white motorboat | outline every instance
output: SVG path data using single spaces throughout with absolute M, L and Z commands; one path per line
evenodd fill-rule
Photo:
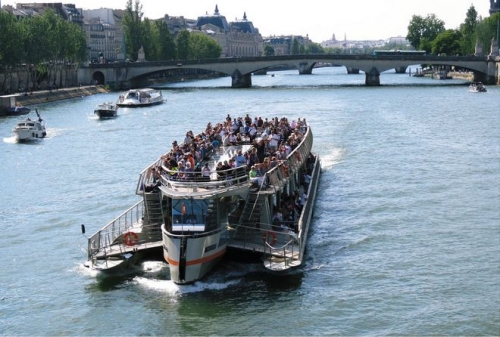
M 94 113 L 98 115 L 101 119 L 109 118 L 113 118 L 117 116 L 117 113 L 118 107 L 115 103 L 109 102 L 105 102 L 100 104 L 95 108 Z
M 13 130 L 16 140 L 21 142 L 24 141 L 31 141 L 40 139 L 45 138 L 47 134 L 46 131 L 46 126 L 37 109 L 35 109 L 37 116 L 37 118 L 33 120 L 28 117 L 22 122 L 17 123 Z
M 480 82 L 472 82 L 469 86 L 469 87 L 468 91 L 471 92 L 476 93 L 487 92 L 487 90 L 485 86 Z
M 153 105 L 160 104 L 164 102 L 163 96 L 161 90 L 159 90 L 148 88 L 143 89 L 132 89 L 120 95 L 118 100 L 116 104 L 120 107 L 141 107 Z

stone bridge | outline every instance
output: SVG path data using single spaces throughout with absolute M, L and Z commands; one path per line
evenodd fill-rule
M 353 55 L 311 54 L 309 55 L 296 55 L 261 57 L 245 57 L 195 60 L 139 62 L 130 62 L 103 64 L 92 64 L 87 67 L 80 68 L 78 72 L 78 79 L 80 83 L 91 83 L 106 84 L 115 89 L 119 89 L 144 86 L 145 80 L 152 75 L 174 69 L 203 69 L 223 73 L 231 76 L 232 81 L 231 86 L 235 88 L 251 87 L 251 74 L 275 67 L 295 67 L 302 74 L 311 74 L 315 65 L 320 64 L 332 64 L 345 66 L 349 73 L 358 73 L 362 70 L 365 74 L 365 85 L 370 86 L 380 86 L 380 73 L 394 68 L 399 73 L 404 73 L 409 65 L 435 65 L 459 67 L 474 72 L 474 79 L 486 83 L 493 83 L 498 82 L 500 58 L 468 56 L 470 57 L 452 56 L 418 55 Z

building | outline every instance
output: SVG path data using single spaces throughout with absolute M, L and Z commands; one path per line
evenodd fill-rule
M 123 61 L 125 58 L 124 50 L 125 50 L 124 44 L 122 18 L 123 11 L 106 8 L 99 8 L 101 9 L 82 10 L 83 18 L 83 28 L 87 37 L 87 45 L 89 53 L 89 61 L 92 63 L 102 63 L 118 61 Z
M 30 16 L 42 14 L 47 8 L 49 8 L 66 20 L 72 22 L 81 26 L 83 17 L 82 16 L 80 10 L 76 8 L 74 4 L 50 3 L 16 3 L 16 9 L 13 13 L 18 19 L 24 16 Z
M 500 0 L 490 0 L 490 9 L 489 11 L 490 15 L 500 12 Z
M 246 13 L 244 14 L 243 19 L 228 23 L 225 17 L 219 13 L 218 6 L 216 5 L 214 14 L 201 16 L 197 19 L 192 29 L 193 33 L 197 31 L 202 32 L 215 39 L 222 48 L 221 58 L 222 57 L 262 56 L 263 52 L 263 40 L 258 30 L 254 27 L 252 22 L 247 19 Z

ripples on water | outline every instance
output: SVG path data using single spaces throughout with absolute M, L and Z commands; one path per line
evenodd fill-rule
M 500 146 L 500 89 L 491 86 L 487 94 L 469 94 L 465 82 L 424 80 L 390 73 L 381 75 L 382 87 L 365 88 L 363 75 L 345 75 L 342 68 L 324 68 L 309 76 L 299 76 L 294 72 L 278 72 L 273 76 L 253 76 L 253 89 L 232 91 L 229 78 L 173 84 L 165 88 L 166 104 L 144 109 L 120 109 L 118 118 L 101 122 L 91 113 L 98 103 L 115 100 L 116 92 L 38 106 L 48 125 L 48 138 L 34 144 L 16 144 L 10 129 L 20 117 L 0 118 L 2 176 L 0 220 L 3 226 L 0 248 L 3 262 L 0 283 L 1 335 L 388 335 L 500 335 Z M 323 171 L 304 267 L 285 280 L 265 273 L 260 264 L 242 264 L 226 261 L 212 274 L 191 286 L 177 286 L 170 281 L 167 265 L 161 261 L 144 262 L 135 273 L 122 277 L 102 279 L 81 266 L 86 256 L 86 240 L 80 233 L 80 224 L 85 223 L 90 235 L 138 200 L 134 193 L 139 172 L 169 148 L 173 140 L 182 140 L 186 130 L 200 131 L 208 121 L 218 122 L 227 115 L 306 117 L 313 127 L 315 150 L 321 155 Z

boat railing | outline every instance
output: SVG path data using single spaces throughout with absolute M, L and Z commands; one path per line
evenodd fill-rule
M 192 189 L 194 191 L 200 188 L 211 189 L 221 188 L 244 184 L 248 182 L 249 178 L 245 167 L 241 167 L 224 170 L 219 170 L 215 172 L 211 172 L 209 176 L 204 176 L 202 172 L 182 172 L 169 170 L 163 166 L 161 179 L 162 185 L 173 189 L 186 188 Z
M 111 246 L 118 244 L 121 246 L 122 242 L 117 243 L 117 239 L 126 232 L 135 224 L 141 223 L 143 216 L 143 201 L 142 199 L 119 216 L 110 222 L 98 231 L 88 238 L 88 255 L 89 259 L 96 254 L 102 251 L 106 252 Z
M 284 225 L 284 228 L 275 229 L 269 223 L 256 223 L 255 226 L 239 225 L 237 231 L 232 239 L 239 242 L 239 247 L 243 249 L 253 250 L 256 249 L 256 245 L 261 247 L 260 250 L 266 255 L 271 255 L 290 259 L 294 258 L 297 259 L 300 255 L 301 247 L 301 243 L 298 238 L 298 235 L 294 229 L 297 225 L 297 221 L 281 221 L 280 223 Z M 262 239 L 261 243 L 256 242 L 255 237 L 259 235 Z
M 314 203 L 320 178 L 321 164 L 319 158 L 316 156 L 313 164 L 311 177 L 314 177 L 310 182 L 308 187 L 306 193 L 308 199 L 303 208 L 297 223 L 298 240 L 300 249 L 300 258 L 301 260 L 304 253 L 305 243 L 307 239 L 309 224 L 311 220 L 313 212 Z

